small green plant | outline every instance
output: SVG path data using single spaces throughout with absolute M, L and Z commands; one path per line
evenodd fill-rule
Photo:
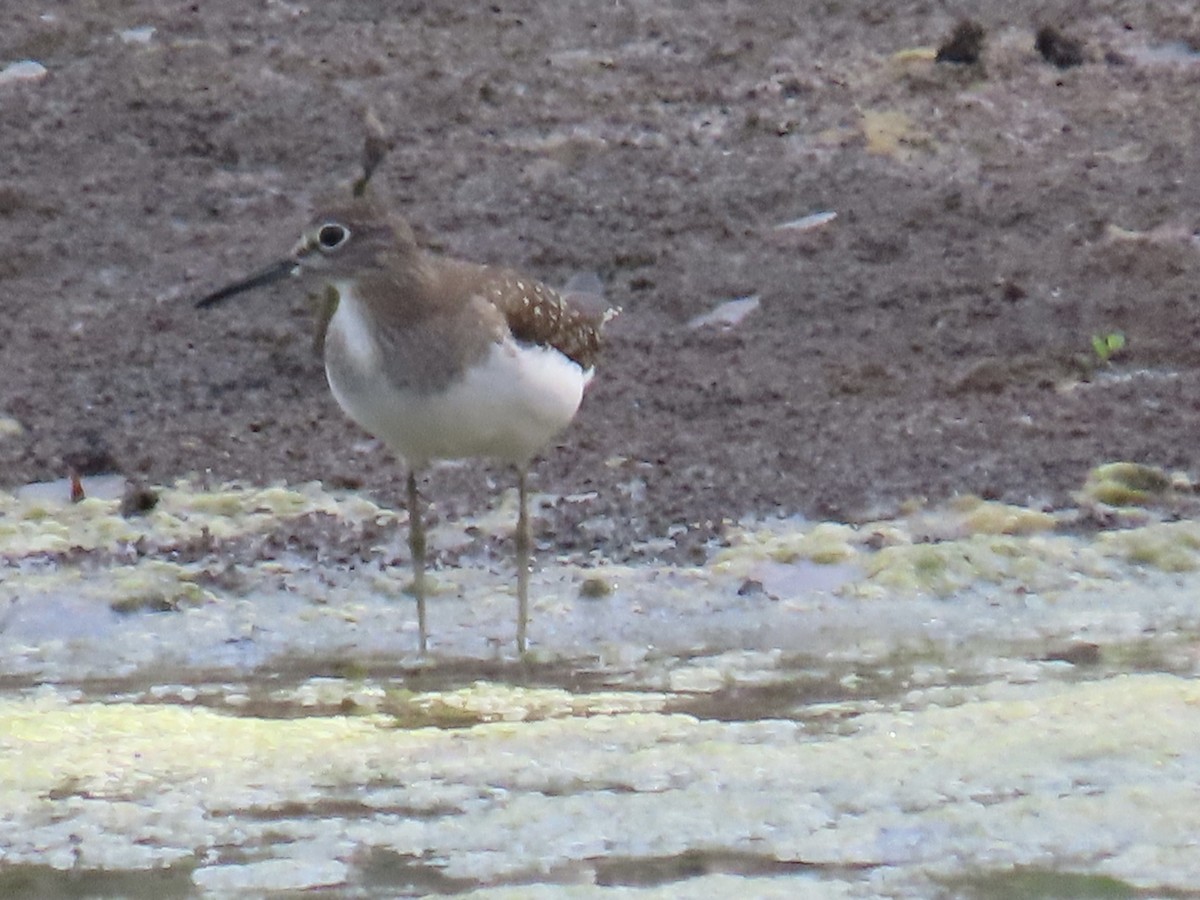
M 1091 340 L 1094 353 L 1100 364 L 1106 364 L 1123 350 L 1126 344 L 1126 339 L 1123 332 L 1116 331 L 1106 334 L 1094 334 Z

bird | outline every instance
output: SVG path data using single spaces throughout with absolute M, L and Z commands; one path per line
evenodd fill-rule
M 322 208 L 286 257 L 251 275 L 198 299 L 197 308 L 208 308 L 253 289 L 292 278 L 324 292 L 332 307 L 323 344 L 325 374 L 334 399 L 351 420 L 389 447 L 407 466 L 406 498 L 420 653 L 428 652 L 426 536 L 417 477 L 438 459 L 489 458 L 513 466 L 517 472 L 518 512 L 515 535 L 517 571 L 516 646 L 519 654 L 526 653 L 531 540 L 528 506 L 528 475 L 533 458 L 571 423 L 593 376 L 605 325 L 618 311 L 613 308 L 592 308 L 510 268 L 479 264 L 435 253 L 420 246 L 409 223 L 367 192 Z

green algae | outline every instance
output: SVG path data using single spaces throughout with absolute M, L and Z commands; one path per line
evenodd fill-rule
M 906 844 L 879 843 L 889 833 L 922 835 L 922 859 L 934 854 L 968 859 L 995 845 L 1029 848 L 1039 858 L 1081 847 L 1080 821 L 1091 823 L 1083 852 L 1105 861 L 1099 875 L 1138 884 L 1181 883 L 1193 858 L 1187 836 L 1200 826 L 1196 804 L 1176 802 L 1200 717 L 1200 685 L 1190 679 L 1144 674 L 1083 683 L 993 687 L 948 707 L 864 709 L 839 732 L 812 736 L 798 723 L 704 721 L 678 713 L 620 711 L 598 716 L 580 698 L 488 686 L 459 693 L 500 718 L 451 728 L 399 728 L 392 714 L 261 719 L 167 706 L 68 702 L 51 694 L 0 702 L 0 801 L 9 817 L 0 827 L 16 865 L 34 863 L 64 816 L 81 841 L 52 857 L 126 869 L 196 864 L 194 847 L 240 835 L 249 857 L 196 867 L 192 881 L 202 888 L 243 885 L 259 890 L 358 878 L 355 867 L 318 853 L 299 872 L 279 863 L 307 845 L 361 843 L 415 859 L 432 851 L 442 878 L 492 885 L 606 856 L 611 883 L 650 888 L 658 871 L 673 888 L 727 870 L 762 879 L 755 867 L 816 866 L 831 872 L 904 862 Z M 1122 824 L 1153 808 L 1131 845 Z M 539 719 L 527 713 L 539 703 L 561 715 Z M 1139 862 L 1148 847 L 1156 854 L 1151 869 Z M 122 825 L 115 831 L 106 815 L 118 811 Z
M 121 501 L 88 498 L 78 503 L 53 503 L 41 498 L 28 499 L 0 491 L 0 555 L 12 559 L 36 554 L 63 553 L 72 550 L 113 550 L 142 541 L 160 545 L 180 544 L 207 536 L 218 539 L 270 531 L 283 520 L 321 513 L 349 522 L 386 522 L 395 518 L 392 513 L 355 494 L 335 495 L 312 483 L 292 488 L 278 486 L 255 488 L 232 485 L 210 490 L 199 489 L 185 480 L 161 491 L 158 503 L 150 510 L 133 518 L 121 515 Z
M 112 570 L 110 609 L 118 613 L 127 614 L 141 612 L 176 612 L 184 608 L 216 601 L 216 597 L 196 584 L 197 573 L 195 567 L 189 568 L 159 560 L 145 560 L 134 566 L 122 567 Z
M 1173 491 L 1174 483 L 1172 477 L 1165 471 L 1157 467 L 1130 462 L 1114 462 L 1095 467 L 1088 475 L 1080 494 L 1081 499 L 1117 507 L 1128 507 L 1141 506 L 1166 500 Z
M 1027 898 L 1041 898 L 1045 900 L 1130 900 L 1147 895 L 1128 883 L 1108 876 L 1062 872 L 1033 867 L 1017 867 L 1010 870 L 990 872 L 942 881 L 944 887 L 965 900 L 1023 900 Z
M 1133 529 L 1126 529 L 1100 534 L 1097 539 L 1098 545 L 1134 564 L 1152 567 L 1165 572 L 1191 572 L 1200 567 L 1200 522 L 1182 522 L 1156 523 Z

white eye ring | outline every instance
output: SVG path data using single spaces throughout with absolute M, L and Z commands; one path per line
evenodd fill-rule
M 338 249 L 348 241 L 350 236 L 350 230 L 345 226 L 335 222 L 330 222 L 322 225 L 317 229 L 316 236 L 317 245 L 321 251 L 327 252 Z

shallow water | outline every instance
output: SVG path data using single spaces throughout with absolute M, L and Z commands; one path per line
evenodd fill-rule
M 177 485 L 147 517 L 121 518 L 114 499 L 70 506 L 37 493 L 2 498 L 0 737 L 0 894 L 22 896 L 105 891 L 131 896 L 225 896 L 308 889 L 365 897 L 477 891 L 483 896 L 585 895 L 618 889 L 638 895 L 1025 896 L 1033 888 L 1099 897 L 1200 888 L 1193 847 L 1200 754 L 1196 753 L 1199 524 L 1170 522 L 1080 537 L 1043 513 L 972 503 L 855 528 L 793 520 L 742 525 L 696 567 L 543 560 L 533 580 L 532 651 L 521 660 L 511 654 L 514 606 L 507 560 L 477 543 L 478 522 L 443 524 L 434 538 L 444 557 L 431 607 L 432 654 L 418 657 L 404 563 L 372 552 L 396 518 L 357 497 L 308 487 L 201 491 Z

